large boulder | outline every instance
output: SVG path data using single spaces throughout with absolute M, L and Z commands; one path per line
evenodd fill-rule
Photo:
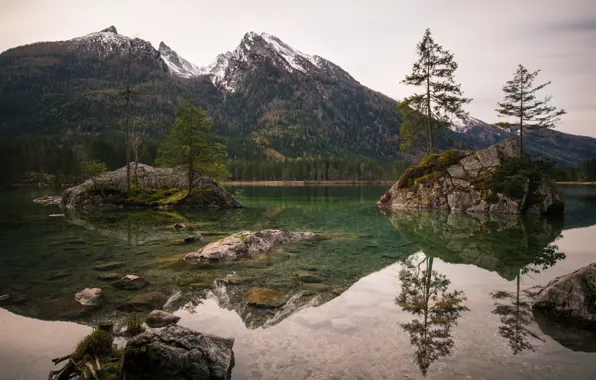
M 565 321 L 591 330 L 596 331 L 596 262 L 573 272 L 557 278 L 548 283 L 546 287 L 540 291 L 532 307 L 557 320 Z
M 149 327 L 154 328 L 159 328 L 175 324 L 181 319 L 180 317 L 170 313 L 160 310 L 153 310 L 147 317 L 145 322 Z
M 126 167 L 103 174 L 94 180 L 90 179 L 79 185 L 67 189 L 62 196 L 61 207 L 77 209 L 139 208 L 144 207 L 169 208 L 241 208 L 242 204 L 231 194 L 220 187 L 213 179 L 205 177 L 196 179 L 194 183 L 192 195 L 187 197 L 184 193 L 188 186 L 187 174 L 181 168 L 156 168 L 143 164 L 131 163 L 131 172 L 135 177 L 136 194 L 127 193 L 127 182 Z
M 380 208 L 392 211 L 420 209 L 434 209 L 450 211 L 477 212 L 496 214 L 563 214 L 564 202 L 554 182 L 548 175 L 544 174 L 538 179 L 515 174 L 506 176 L 506 180 L 492 180 L 502 163 L 510 159 L 519 158 L 519 142 L 515 139 L 509 139 L 488 148 L 476 152 L 470 151 L 446 151 L 439 155 L 429 155 L 418 165 L 408 168 L 400 178 L 381 198 L 377 204 Z M 506 185 L 513 195 L 499 189 L 495 190 L 495 183 Z
M 193 331 L 180 326 L 169 326 L 161 330 L 151 330 L 143 333 L 127 342 L 121 366 L 127 380 L 177 380 L 181 379 L 212 380 L 231 380 L 231 374 L 234 363 L 233 344 L 235 339 L 226 339 Z
M 290 232 L 283 230 L 276 230 L 270 229 L 257 232 L 242 231 L 215 242 L 211 243 L 195 252 L 191 252 L 184 257 L 184 261 L 193 262 L 204 260 L 212 260 L 233 259 L 237 257 L 253 257 L 259 254 L 268 252 L 275 247 L 292 243 L 302 240 L 311 238 L 316 235 L 311 232 Z

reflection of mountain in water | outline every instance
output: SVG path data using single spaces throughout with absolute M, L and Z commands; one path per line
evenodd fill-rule
M 502 277 L 508 280 L 515 279 L 520 268 L 532 262 L 538 253 L 561 234 L 562 220 L 556 219 L 550 220 L 543 218 L 524 218 L 513 215 L 495 215 L 433 212 L 427 211 L 412 211 L 390 214 L 389 219 L 406 239 L 414 244 L 428 256 L 437 257 L 449 263 L 457 263 L 472 264 L 490 271 L 495 271 Z
M 403 268 L 400 272 L 399 278 L 402 285 L 401 292 L 396 299 L 396 303 L 405 311 L 412 313 L 415 317 L 411 322 L 400 325 L 410 336 L 410 342 L 415 348 L 415 360 L 423 375 L 426 375 L 431 364 L 440 358 L 449 355 L 455 343 L 451 335 L 452 326 L 456 325 L 461 313 L 470 310 L 463 304 L 466 299 L 464 293 L 458 290 L 448 291 L 450 280 L 445 276 L 433 270 L 433 257 L 425 257 L 421 262 L 406 261 Z

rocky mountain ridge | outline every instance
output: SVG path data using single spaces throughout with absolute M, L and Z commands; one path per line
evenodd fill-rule
M 409 157 L 399 150 L 401 115 L 397 112 L 395 100 L 365 87 L 339 66 L 319 56 L 302 53 L 271 34 L 247 32 L 235 50 L 218 55 L 210 64 L 203 66 L 188 61 L 162 41 L 157 50 L 147 41 L 122 35 L 113 27 L 66 41 L 37 43 L 10 49 L 0 54 L 0 136 L 32 135 L 65 139 L 111 135 L 119 139 L 123 126 L 124 88 L 129 81 L 134 91 L 130 111 L 135 124 L 142 125 L 149 137 L 159 140 L 173 123 L 173 112 L 183 99 L 192 97 L 211 115 L 216 133 L 227 138 L 230 156 L 265 161 L 266 150 L 290 158 L 320 156 L 365 156 L 383 160 Z M 555 131 L 528 133 L 527 150 L 555 160 L 562 166 L 578 166 L 596 153 L 596 139 L 570 135 Z M 439 149 L 480 149 L 494 144 L 514 134 L 472 118 L 443 134 L 439 139 Z M 132 52 L 131 79 L 126 76 L 129 52 Z

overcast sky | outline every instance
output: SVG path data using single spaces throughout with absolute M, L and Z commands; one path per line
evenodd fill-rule
M 489 122 L 498 121 L 494 110 L 497 102 L 503 99 L 502 84 L 511 78 L 519 63 L 531 70 L 543 69 L 537 81 L 553 81 L 545 90 L 553 96 L 552 104 L 568 111 L 558 129 L 567 132 L 596 137 L 596 0 L 427 0 L 409 1 L 387 0 L 305 0 L 297 1 L 275 0 L 138 0 L 134 1 L 118 0 L 0 0 L 0 51 L 31 42 L 69 39 L 115 25 L 120 34 L 139 37 L 151 41 L 156 48 L 162 40 L 186 59 L 200 66 L 207 64 L 218 54 L 235 48 L 247 31 L 266 32 L 277 36 L 288 44 L 305 53 L 319 55 L 339 65 L 364 85 L 397 99 L 411 94 L 415 89 L 398 83 L 411 69 L 415 56 L 415 45 L 421 39 L 425 29 L 429 26 L 437 42 L 453 52 L 459 65 L 456 78 L 462 85 L 465 95 L 474 99 L 468 108 L 471 115 Z

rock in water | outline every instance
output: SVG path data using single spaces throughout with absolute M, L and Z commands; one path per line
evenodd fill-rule
M 308 283 L 318 283 L 322 280 L 319 277 L 307 271 L 301 270 L 300 270 L 296 272 L 296 275 L 300 281 Z
M 148 316 L 145 322 L 149 327 L 154 328 L 159 328 L 164 327 L 168 325 L 175 324 L 180 320 L 180 317 L 170 313 L 164 311 L 158 310 L 153 310 Z
M 138 294 L 131 299 L 117 307 L 118 310 L 128 312 L 141 312 L 156 309 L 162 308 L 167 301 L 168 301 L 168 297 L 164 294 L 159 292 L 150 292 L 146 293 Z
M 511 197 L 495 192 L 491 185 L 495 173 L 500 165 L 509 158 L 519 157 L 519 142 L 515 139 L 511 139 L 479 151 L 446 151 L 439 155 L 429 156 L 418 165 L 410 167 L 391 188 L 381 198 L 377 204 L 380 208 L 395 212 L 400 210 L 417 209 L 435 209 L 453 211 L 478 212 L 496 214 L 563 214 L 564 202 L 552 179 L 544 174 L 538 180 L 518 175 L 508 177 L 513 181 L 508 186 L 517 190 L 507 193 L 515 196 Z
M 556 278 L 550 282 L 538 295 L 532 307 L 555 319 L 572 323 L 577 326 L 580 326 L 591 330 L 596 331 L 596 263 L 593 263 L 572 273 Z
M 75 300 L 81 304 L 87 306 L 99 306 L 103 300 L 103 291 L 98 288 L 85 288 L 85 289 L 75 294 Z
M 139 290 L 143 288 L 149 284 L 149 282 L 142 278 L 138 276 L 134 275 L 126 275 L 126 276 L 115 282 L 111 285 L 119 289 L 130 290 Z
M 195 234 L 197 235 L 191 235 L 184 238 L 184 243 L 189 244 L 202 241 L 203 239 L 203 237 L 199 234 Z
M 216 242 L 211 243 L 197 251 L 187 254 L 183 260 L 190 262 L 204 260 L 211 260 L 232 259 L 238 257 L 253 257 L 259 254 L 268 252 L 275 247 L 296 242 L 301 240 L 310 239 L 316 235 L 311 232 L 290 232 L 283 230 L 276 230 L 270 229 L 252 233 L 248 231 L 244 231 L 234 234 Z
M 46 205 L 58 205 L 61 203 L 62 197 L 60 196 L 44 196 L 33 200 L 34 204 L 35 203 Z
M 180 326 L 169 326 L 162 330 L 151 330 L 143 333 L 132 339 L 127 343 L 123 357 L 122 368 L 127 380 L 176 380 L 181 379 L 230 380 L 234 361 L 233 347 L 234 339 L 226 339 L 193 331 Z
M 108 262 L 110 263 L 101 264 L 94 267 L 95 270 L 102 271 L 106 271 L 119 268 L 125 265 L 125 263 L 123 262 Z
M 115 280 L 121 277 L 122 276 L 117 273 L 116 273 L 110 272 L 112 273 L 107 273 L 98 275 L 97 278 L 98 280 L 105 281 L 110 281 Z
M 277 308 L 283 306 L 287 302 L 287 298 L 280 292 L 272 289 L 266 288 L 253 288 L 248 296 L 248 304 L 252 306 L 266 308 Z
M 223 189 L 211 178 L 197 178 L 193 184 L 194 190 L 190 197 L 183 193 L 188 187 L 188 178 L 183 170 L 172 168 L 154 168 L 150 166 L 132 162 L 131 171 L 136 174 L 137 187 L 148 192 L 163 191 L 170 191 L 181 196 L 164 197 L 163 202 L 157 202 L 153 198 L 129 197 L 126 191 L 127 185 L 126 167 L 103 174 L 96 179 L 96 184 L 90 179 L 77 186 L 67 189 L 62 196 L 61 207 L 76 209 L 110 209 L 122 207 L 128 207 L 137 208 L 141 207 L 172 208 L 180 207 L 185 208 L 242 208 L 242 204 L 231 194 Z M 164 203 L 167 198 L 168 203 Z

